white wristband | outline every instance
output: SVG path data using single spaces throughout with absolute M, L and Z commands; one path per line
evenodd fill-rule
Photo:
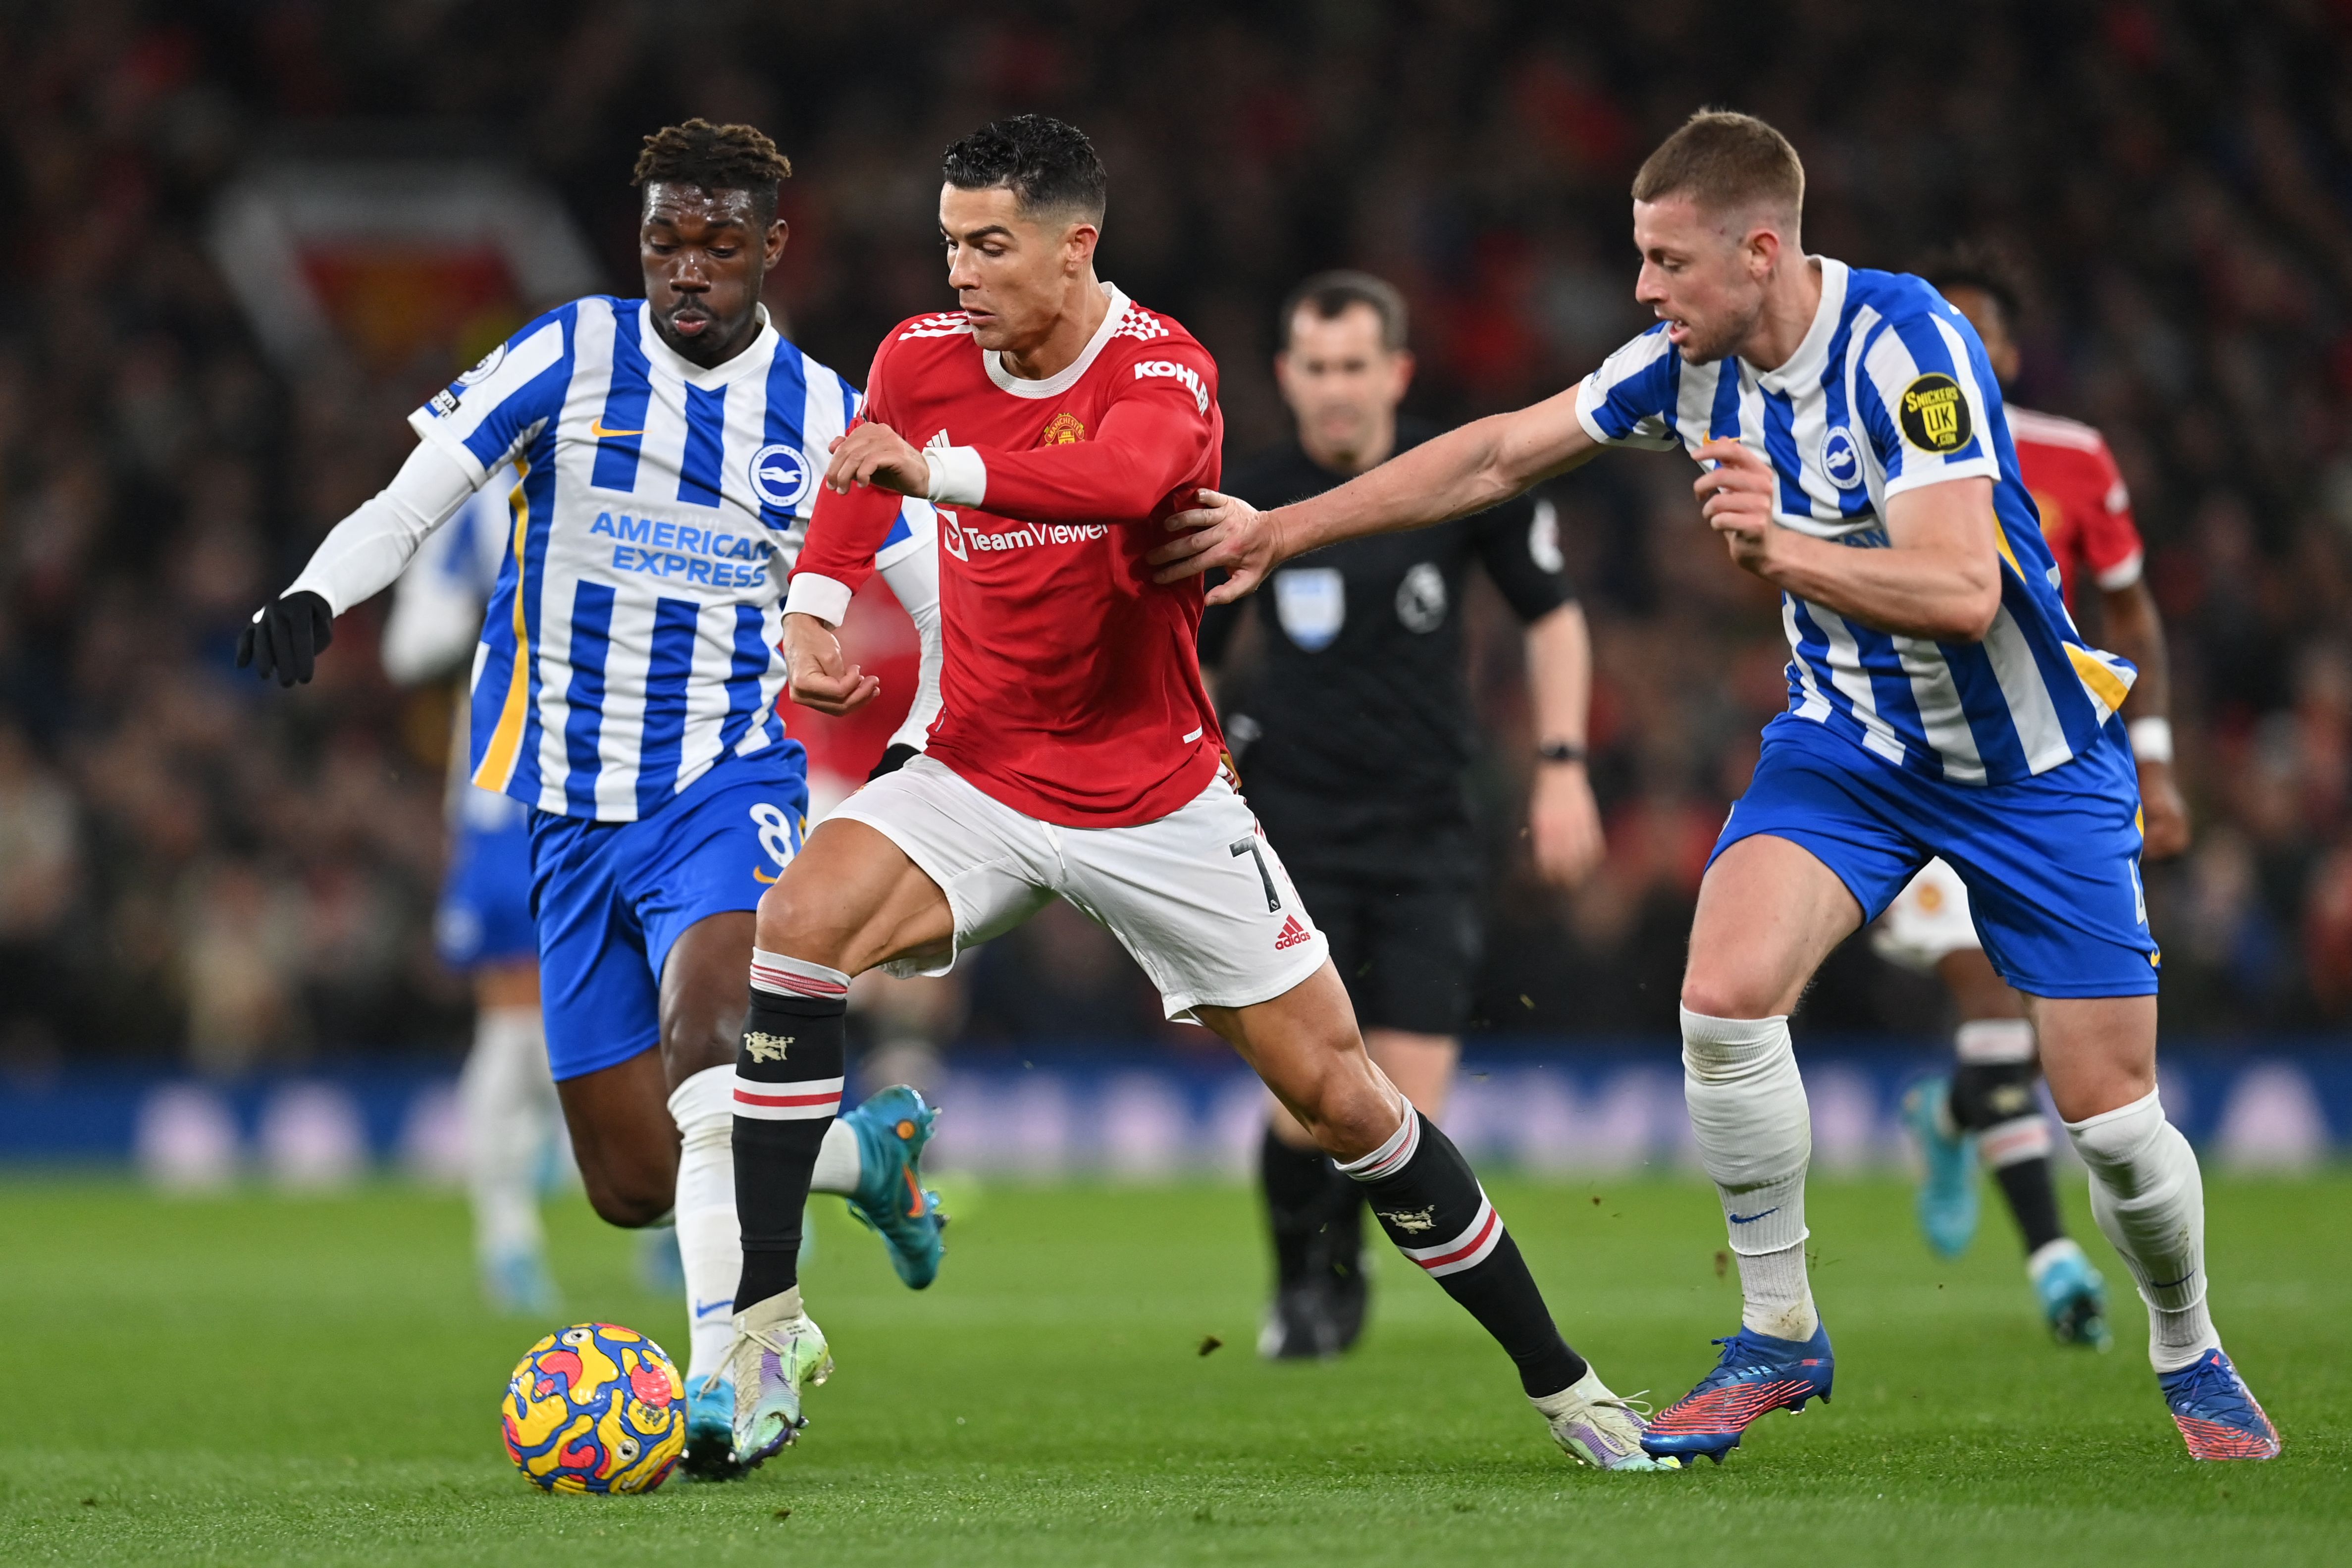
M 926 499 L 937 503 L 976 507 L 983 503 L 987 484 L 986 465 L 976 448 L 966 447 L 928 447 L 924 453 L 929 479 Z
M 832 626 L 838 627 L 844 620 L 853 594 L 845 584 L 813 572 L 796 570 L 790 578 L 783 613 L 810 615 Z
M 2162 717 L 2146 717 L 2129 721 L 2127 731 L 2137 762 L 2143 764 L 2155 763 L 2169 764 L 2174 759 L 2174 743 L 2172 731 L 2168 719 Z

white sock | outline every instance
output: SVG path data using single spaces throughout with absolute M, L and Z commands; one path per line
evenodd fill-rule
M 2080 1245 L 2071 1237 L 2062 1237 L 2044 1244 L 2029 1255 L 2026 1265 L 2029 1279 L 2037 1286 L 2048 1270 L 2062 1261 L 2072 1259 L 2084 1259 L 2085 1256 Z
M 464 1128 L 467 1184 L 474 1217 L 478 1257 L 484 1262 L 517 1253 L 539 1254 L 544 1247 L 537 1190 L 555 1133 L 557 1109 L 546 1053 L 541 1016 L 537 1007 L 499 1007 L 478 1012 L 472 1047 L 461 1072 L 458 1093 Z
M 737 1212 L 732 1151 L 734 1067 L 730 1064 L 703 1069 L 678 1085 L 667 1102 L 681 1136 L 675 1217 L 689 1318 L 689 1364 L 685 1373 L 690 1386 L 703 1376 L 719 1372 L 733 1334 L 734 1297 L 742 1273 L 741 1241 Z
M 839 1194 L 853 1194 L 862 1180 L 862 1154 L 856 1132 L 837 1117 L 826 1130 L 814 1163 L 811 1183 L 811 1191 Z
M 1800 1342 L 1810 1339 L 1820 1327 L 1804 1263 L 1803 1184 L 1811 1150 L 1809 1108 L 1783 1015 L 1752 1021 L 1717 1018 L 1681 1010 L 1686 1102 L 1704 1167 L 1717 1185 L 1743 1286 L 1743 1327 L 1759 1333 Z
M 2137 1101 L 2066 1126 L 2075 1146 L 2089 1167 L 2092 1205 L 2098 1226 L 2129 1268 L 2150 1314 L 2149 1361 L 2158 1372 L 2177 1371 L 2220 1343 L 2207 1308 L 2202 1247 L 2203 1209 L 2200 1174 L 2194 1152 L 2182 1134 L 2166 1120 L 2158 1093 L 2152 1092 Z

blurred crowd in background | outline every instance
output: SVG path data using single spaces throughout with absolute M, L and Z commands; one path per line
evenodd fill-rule
M 2107 433 L 2130 484 L 2171 637 L 2179 759 L 2199 835 L 2188 857 L 2147 873 L 2173 1033 L 2326 1030 L 2352 1016 L 2352 6 L 2316 0 L 2148 0 L 1961 5 L 1329 0 L 1279 7 L 1106 0 L 1029 7 L 837 1 L 499 5 L 480 0 L 22 0 L 0 12 L 0 186 L 17 231 L 0 298 L 0 1057 L 18 1062 L 173 1052 L 217 1072 L 350 1050 L 453 1047 L 465 992 L 433 959 L 429 917 L 440 867 L 447 695 L 393 689 L 373 657 L 380 605 L 346 616 L 316 684 L 284 694 L 230 668 L 236 627 L 339 518 L 384 482 L 413 441 L 402 416 L 484 343 L 450 342 L 405 363 L 331 354 L 293 368 L 268 361 L 205 243 L 217 194 L 254 157 L 312 144 L 506 156 L 560 195 L 615 292 L 637 291 L 631 163 L 641 134 L 689 113 L 759 123 L 793 156 L 792 245 L 769 301 L 803 345 L 856 379 L 895 320 L 950 303 L 932 237 L 940 149 L 997 113 L 1044 110 L 1089 132 L 1113 175 L 1102 272 L 1187 323 L 1219 357 L 1233 456 L 1286 437 L 1270 372 L 1276 300 L 1307 271 L 1343 264 L 1381 272 L 1408 293 L 1423 371 L 1409 406 L 1455 420 L 1556 392 L 1636 330 L 1626 183 L 1646 148 L 1699 104 L 1747 108 L 1785 130 L 1808 163 L 1807 243 L 1858 265 L 1901 267 L 1947 240 L 1993 239 L 2021 262 L 2032 287 L 2021 403 L 2090 420 Z M 1784 693 L 1775 596 L 1729 567 L 1695 512 L 1684 459 L 1644 453 L 1601 461 L 1553 489 L 1598 649 L 1593 747 L 1612 848 L 1602 873 L 1571 895 L 1537 881 L 1517 833 L 1529 745 L 1516 628 L 1480 600 L 1475 689 L 1493 741 L 1478 779 L 1496 873 L 1483 1019 L 1498 1031 L 1620 1036 L 1668 1029 L 1690 908 L 1708 846 Z M 961 1029 L 977 1040 L 1158 1034 L 1152 994 L 1109 939 L 1060 908 L 975 963 Z M 1806 1004 L 1821 1031 L 1935 1030 L 1934 987 L 1880 966 L 1851 943 Z

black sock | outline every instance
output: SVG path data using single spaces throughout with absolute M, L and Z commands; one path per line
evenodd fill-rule
M 805 1205 L 818 1150 L 837 1112 L 843 1087 L 847 977 L 831 969 L 763 952 L 753 954 L 751 1007 L 739 1053 L 734 1097 L 733 1152 L 744 1265 L 734 1306 L 739 1312 L 795 1287 Z
M 1328 1194 L 1337 1173 L 1328 1155 L 1311 1146 L 1301 1150 L 1280 1140 L 1269 1124 L 1263 1138 L 1259 1173 L 1276 1258 L 1277 1289 L 1288 1289 L 1305 1282 L 1315 1261 L 1317 1236 L 1329 1221 Z M 1360 1195 L 1349 1182 L 1348 1197 L 1357 1199 Z
M 1406 1121 L 1382 1148 L 1342 1168 L 1364 1187 L 1375 1217 L 1402 1253 L 1427 1271 L 1486 1328 L 1517 1364 L 1524 1390 L 1533 1398 L 1558 1393 L 1584 1376 L 1588 1364 L 1563 1341 L 1517 1248 L 1462 1154 L 1434 1124 L 1409 1108 Z
M 1961 1062 L 1954 1072 L 1948 1101 L 1955 1124 L 1978 1134 L 1979 1151 L 2000 1186 L 2019 1226 L 2028 1256 L 2064 1235 L 2058 1214 L 2048 1158 L 2051 1133 L 2035 1098 L 2036 1066 L 2030 1060 Z
M 2015 1160 L 1994 1168 L 1993 1174 L 2003 1192 L 2022 1235 L 2024 1248 L 2029 1257 L 2049 1243 L 2062 1238 L 2064 1234 L 2058 1212 L 2048 1156 Z

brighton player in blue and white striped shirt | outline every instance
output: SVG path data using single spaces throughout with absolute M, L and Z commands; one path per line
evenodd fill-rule
M 422 440 L 389 488 L 336 527 L 287 594 L 257 614 L 239 656 L 286 684 L 308 679 L 335 616 L 378 592 L 502 464 L 515 468 L 506 547 L 472 668 L 470 758 L 473 782 L 526 806 L 548 1052 L 584 1185 L 600 1215 L 628 1227 L 676 1217 L 691 1321 L 688 1468 L 698 1474 L 732 1475 L 732 1392 L 720 1374 L 741 1263 L 731 1149 L 733 1082 L 759 900 L 801 847 L 808 803 L 804 752 L 779 717 L 781 599 L 832 444 L 856 415 L 856 390 L 782 338 L 758 299 L 788 239 L 775 203 L 790 163 L 756 129 L 692 121 L 649 136 L 636 166 L 646 299 L 583 298 L 533 321 L 410 417 Z M 884 1235 L 902 1279 L 919 1289 L 938 1268 L 940 1217 L 916 1165 L 933 1113 L 911 1090 L 897 1088 L 829 1124 L 814 1187 L 845 1194 Z M 886 762 L 918 749 L 938 704 L 937 562 L 929 508 L 908 501 L 876 562 L 923 635 L 922 689 Z
M 1803 1180 L 1810 1152 L 1809 1109 L 1790 1042 L 1787 1016 L 1830 949 L 1879 912 L 1928 858 L 1940 855 L 1966 881 L 1987 956 L 2032 1006 L 2050 1089 L 2091 1173 L 2094 1212 L 2149 1304 L 2151 1362 L 2191 1455 L 2202 1458 L 2269 1458 L 2278 1436 L 2221 1350 L 2207 1310 L 2199 1167 L 2156 1094 L 2157 963 L 2138 881 L 2137 781 L 2119 709 L 2135 672 L 2084 642 L 2070 619 L 2012 449 L 1998 384 L 1974 329 L 1921 279 L 1853 268 L 1801 249 L 1803 169 L 1785 138 L 1745 114 L 1695 115 L 1644 163 L 1633 187 L 1639 298 L 1660 320 L 1577 387 L 1528 409 L 1472 423 L 1319 497 L 1263 513 L 1210 491 L 1160 553 L 1167 577 L 1222 565 L 1233 574 L 1213 601 L 1249 592 L 1282 560 L 1332 542 L 1476 512 L 1619 444 L 1684 449 L 1702 465 L 1696 493 L 1737 563 L 1783 589 L 1790 707 L 1769 725 L 1752 784 L 1727 820 L 1703 882 L 1681 1000 L 1686 1097 L 1703 1163 L 1717 1184 L 1743 1281 L 1744 1320 L 1712 1373 L 1650 1425 L 1652 1453 L 1722 1457 L 1759 1415 L 1830 1394 L 1833 1361 L 1805 1277 Z

